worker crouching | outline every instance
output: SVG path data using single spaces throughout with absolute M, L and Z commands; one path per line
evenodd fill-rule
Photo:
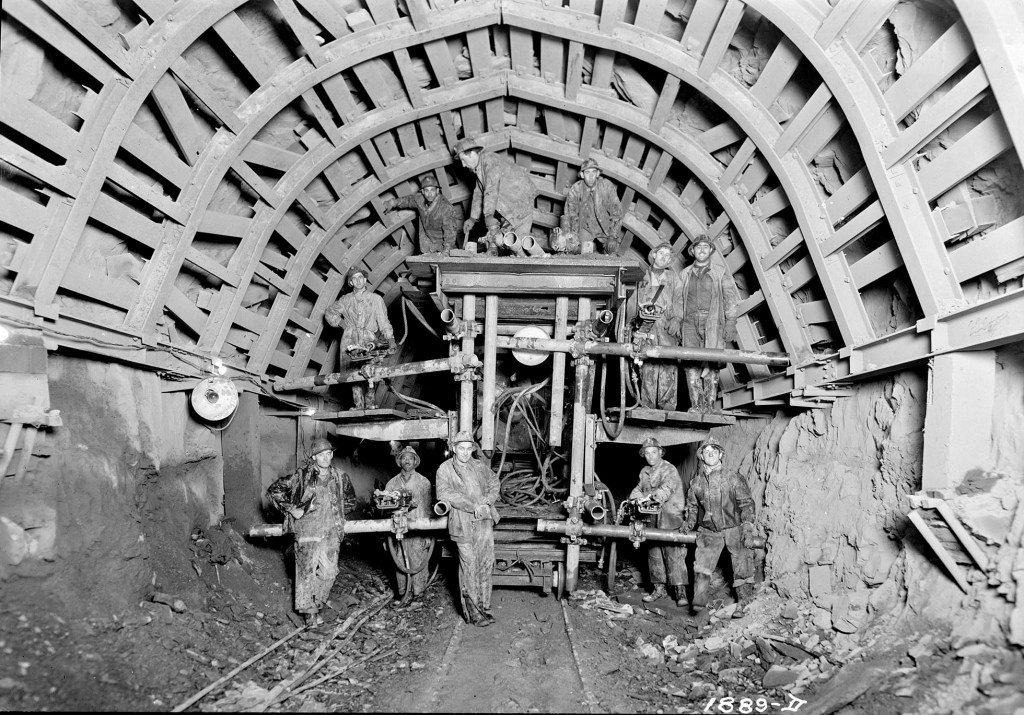
M 473 457 L 477 445 L 471 433 L 463 430 L 452 441 L 454 456 L 440 465 L 436 475 L 437 500 L 449 504 L 448 523 L 449 536 L 456 545 L 459 553 L 459 579 L 463 616 L 467 622 L 479 626 L 487 626 L 496 620 L 491 612 L 492 574 L 495 560 L 493 526 L 499 522 L 499 516 L 494 506 L 499 494 L 499 481 L 497 475 L 483 462 Z

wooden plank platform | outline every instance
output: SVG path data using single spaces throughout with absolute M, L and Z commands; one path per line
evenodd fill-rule
M 663 423 L 667 425 L 683 427 L 706 428 L 733 424 L 737 421 L 735 416 L 727 412 L 719 413 L 705 413 L 693 411 L 671 411 L 643 408 L 634 408 L 627 413 L 627 424 L 634 421 Z M 608 413 L 617 417 L 618 408 L 609 408 Z

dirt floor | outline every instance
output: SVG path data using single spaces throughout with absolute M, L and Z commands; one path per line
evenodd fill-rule
M 186 708 L 199 711 L 535 712 L 758 712 L 845 713 L 1010 713 L 1024 706 L 1024 660 L 1020 653 L 969 642 L 952 642 L 940 633 L 911 632 L 895 618 L 850 634 L 821 630 L 810 621 L 811 610 L 785 600 L 763 584 L 747 617 L 732 619 L 733 603 L 720 583 L 713 607 L 697 617 L 667 601 L 643 605 L 638 552 L 620 555 L 619 594 L 609 599 L 594 567 L 583 568 L 578 591 L 564 601 L 531 589 L 495 589 L 493 607 L 499 622 L 485 629 L 465 625 L 456 613 L 453 561 L 442 560 L 439 576 L 422 601 L 403 611 L 393 608 L 389 559 L 376 538 L 347 539 L 338 580 L 323 624 L 306 630 L 291 610 L 291 588 L 281 543 L 262 547 L 247 543 L 227 528 L 195 533 L 185 549 L 191 569 L 155 584 L 164 603 L 148 602 L 107 617 L 71 621 L 22 603 L 0 603 L 0 710 L 171 711 L 279 641 L 288 639 Z

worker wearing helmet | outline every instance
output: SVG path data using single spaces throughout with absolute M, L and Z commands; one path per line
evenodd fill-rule
M 431 534 L 404 535 L 397 547 L 402 563 L 397 565 L 399 572 L 397 578 L 401 598 L 395 602 L 400 607 L 404 607 L 426 590 L 429 574 L 428 564 L 435 539 Z M 408 509 L 407 516 L 411 519 L 433 517 L 433 486 L 428 479 L 416 470 L 421 461 L 419 455 L 411 445 L 406 445 L 396 456 L 396 462 L 402 471 L 386 484 L 385 492 L 406 491 L 412 495 L 413 505 Z
M 744 616 L 744 608 L 753 593 L 753 556 L 751 550 L 754 545 L 754 503 L 748 484 L 738 474 L 723 468 L 724 449 L 715 437 L 708 437 L 698 449 L 697 455 L 700 465 L 687 494 L 685 531 L 692 531 L 696 526 L 696 541 L 694 606 L 699 609 L 706 605 L 711 575 L 717 564 L 723 548 L 730 552 L 738 605 L 733 614 L 734 619 Z
M 442 252 L 446 254 L 455 248 L 457 236 L 461 228 L 460 213 L 441 192 L 437 181 L 433 174 L 428 174 L 420 181 L 420 192 L 385 200 L 383 204 L 385 212 L 404 209 L 417 211 L 418 217 L 418 242 L 419 252 L 423 254 Z
M 678 470 L 664 458 L 665 450 L 655 438 L 649 438 L 641 445 L 640 454 L 647 462 L 647 466 L 641 469 L 638 483 L 628 498 L 633 501 L 651 501 L 662 506 L 655 525 L 658 529 L 677 530 L 684 524 L 683 514 L 686 502 L 685 493 Z M 650 580 L 654 588 L 651 593 L 643 597 L 643 601 L 652 602 L 670 595 L 680 607 L 687 606 L 685 588 L 688 581 L 685 561 L 686 551 L 683 545 L 668 543 L 649 542 L 647 547 Z
M 588 157 L 580 167 L 580 179 L 571 186 L 567 195 L 560 225 L 561 231 L 568 231 L 576 235 L 581 242 L 597 242 L 603 245 L 603 254 L 618 254 L 623 212 L 615 186 L 611 181 L 601 175 L 601 170 L 596 161 Z
M 346 273 L 346 285 L 351 288 L 351 292 L 344 294 L 325 311 L 325 320 L 330 326 L 342 328 L 343 332 L 340 343 L 339 358 L 339 368 L 342 373 L 351 368 L 350 350 L 378 342 L 383 337 L 392 352 L 396 349 L 393 329 L 388 318 L 383 298 L 367 289 L 366 271 L 359 267 L 353 267 Z M 372 392 L 367 396 L 364 382 L 351 383 L 354 410 L 374 409 L 375 400 Z
M 356 508 L 356 496 L 349 477 L 332 465 L 333 449 L 328 439 L 319 438 L 313 441 L 310 461 L 296 472 L 278 479 L 268 488 L 267 495 L 272 504 L 286 516 L 286 530 L 294 534 L 295 581 L 294 604 L 296 612 L 303 614 L 307 626 L 316 625 L 318 612 L 327 602 L 338 571 L 339 548 L 344 532 L 345 515 Z
M 441 464 L 436 473 L 437 500 L 449 504 L 448 529 L 450 538 L 457 546 L 459 554 L 459 579 L 463 616 L 468 623 L 479 626 L 486 626 L 495 621 L 490 606 L 494 560 L 493 526 L 499 522 L 499 516 L 494 506 L 498 498 L 499 479 L 486 463 L 472 456 L 478 447 L 470 431 L 461 431 L 452 440 L 453 457 Z
M 461 164 L 475 175 L 475 185 L 472 198 L 470 215 L 464 223 L 463 229 L 467 237 L 478 220 L 483 219 L 487 232 L 488 253 L 497 253 L 497 236 L 509 231 L 523 237 L 532 231 L 534 202 L 538 192 L 528 171 L 509 158 L 484 150 L 479 142 L 468 137 L 456 142 L 453 153 Z

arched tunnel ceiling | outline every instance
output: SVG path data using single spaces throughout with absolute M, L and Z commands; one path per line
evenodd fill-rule
M 338 297 L 346 269 L 359 264 L 390 303 L 409 289 L 404 262 L 413 250 L 409 213 L 383 213 L 383 199 L 417 190 L 417 178 L 432 172 L 454 203 L 469 199 L 468 175 L 454 164 L 449 147 L 469 133 L 529 169 L 540 191 L 534 222 L 543 234 L 557 223 L 564 195 L 582 159 L 594 157 L 618 187 L 626 210 L 624 250 L 644 260 L 650 246 L 667 238 L 681 249 L 698 231 L 712 234 L 742 293 L 739 348 L 788 351 L 798 366 L 780 374 L 757 368 L 725 376 L 729 406 L 811 395 L 818 386 L 906 364 L 935 353 L 1021 340 L 1024 219 L 1021 124 L 1003 119 L 1024 106 L 1024 66 L 1010 41 L 1024 33 L 1024 10 L 1011 0 L 991 0 L 981 12 L 970 2 L 870 0 L 567 0 L 563 1 L 339 0 L 123 0 L 9 0 L 3 4 L 0 241 L 0 313 L 97 351 L 180 371 L 177 356 L 222 356 L 233 368 L 269 379 L 330 372 L 334 359 L 322 312 Z

